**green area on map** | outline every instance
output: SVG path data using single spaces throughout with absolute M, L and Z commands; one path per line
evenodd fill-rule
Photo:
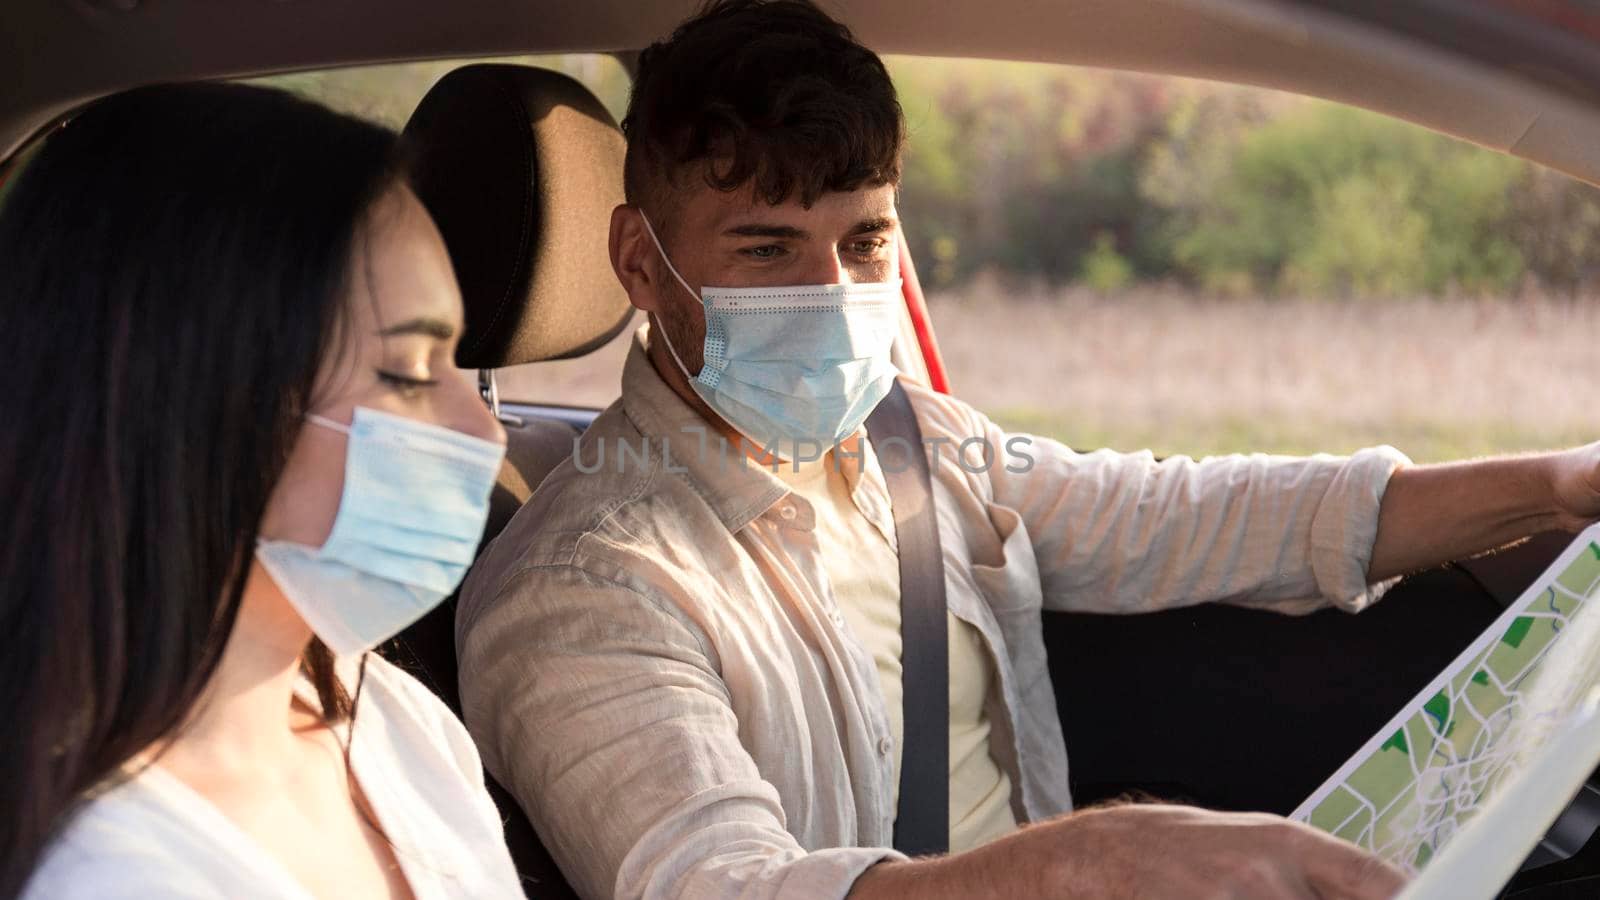
M 1307 819 L 1313 826 L 1347 839 L 1413 871 L 1420 869 L 1467 818 L 1503 773 L 1509 755 L 1500 738 L 1521 719 L 1522 688 L 1576 611 L 1600 588 L 1600 545 L 1592 543 L 1551 578 L 1546 578 L 1499 637 L 1461 665 L 1452 667 L 1446 686 L 1430 697 L 1343 780 L 1310 809 Z

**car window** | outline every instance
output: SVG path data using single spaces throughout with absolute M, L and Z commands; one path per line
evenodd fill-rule
M 1600 197 L 1594 189 L 1530 164 L 1365 111 L 1281 93 L 1191 80 L 1017 63 L 893 59 L 909 131 L 901 211 L 956 394 L 1011 428 L 1055 437 L 1076 448 L 1151 448 L 1162 454 L 1344 451 L 1389 442 L 1422 461 L 1589 442 L 1598 436 L 1581 399 L 1600 387 L 1600 368 L 1587 361 L 1600 332 Z
M 1154 449 L 1159 453 L 1340 452 L 1387 441 L 1422 461 L 1566 445 L 1594 438 L 1578 399 L 1600 389 L 1600 368 L 1583 362 L 1600 333 L 1600 193 L 1536 166 L 1375 114 L 1278 92 L 1185 79 L 1011 62 L 888 57 L 909 125 L 900 208 L 955 393 L 1010 428 L 1054 437 L 1076 448 Z M 277 76 L 270 81 L 398 127 L 431 84 L 462 60 Z M 608 346 L 580 359 L 510 367 L 497 373 L 503 399 L 596 408 L 616 399 L 632 325 Z M 587 84 L 620 119 L 628 77 L 615 58 L 590 54 L 513 60 L 563 70 Z

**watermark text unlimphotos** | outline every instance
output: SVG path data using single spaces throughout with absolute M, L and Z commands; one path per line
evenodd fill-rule
M 738 467 L 765 468 L 775 473 L 787 466 L 796 473 L 807 464 L 826 459 L 834 468 L 864 464 L 864 450 L 851 438 L 829 444 L 809 439 L 776 440 L 753 455 L 742 451 L 720 435 L 710 434 L 704 426 L 683 426 L 676 440 L 671 436 L 574 438 L 573 463 L 581 474 L 621 473 L 651 465 L 658 456 L 665 471 L 682 473 L 714 467 L 721 472 Z M 1032 471 L 1036 459 L 1027 451 L 1034 441 L 1026 435 L 1008 436 L 1000 447 L 985 436 L 962 439 L 923 436 L 921 450 L 932 467 L 942 458 L 950 458 L 967 473 L 982 474 L 1002 466 L 1006 472 L 1020 474 Z M 892 436 L 871 445 L 879 466 L 886 473 L 903 472 L 915 465 L 914 447 L 908 439 Z

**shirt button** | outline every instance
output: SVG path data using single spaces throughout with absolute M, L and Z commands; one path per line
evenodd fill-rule
M 879 754 L 886 757 L 891 754 L 893 747 L 892 740 L 888 737 L 882 737 L 879 741 L 877 746 Z
M 781 517 L 785 520 L 795 520 L 797 513 L 793 505 L 784 505 L 779 510 Z

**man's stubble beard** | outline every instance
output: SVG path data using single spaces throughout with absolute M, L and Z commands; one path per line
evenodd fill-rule
M 686 376 L 692 380 L 704 365 L 704 320 L 682 295 L 669 298 L 663 298 L 656 311 L 656 319 L 686 370 Z M 683 294 L 680 286 L 671 284 L 678 294 Z

